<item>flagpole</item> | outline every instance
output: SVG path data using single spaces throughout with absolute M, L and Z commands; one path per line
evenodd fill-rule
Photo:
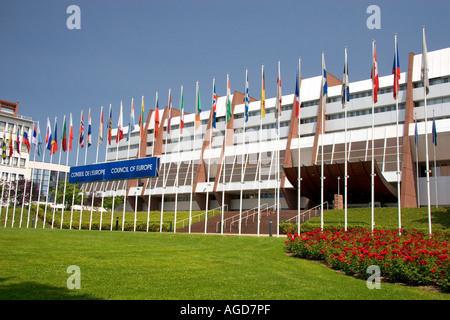
M 399 148 L 399 136 L 398 132 L 399 120 L 398 97 L 399 86 L 400 86 L 399 80 L 400 74 L 398 74 L 398 52 L 397 33 L 395 33 L 395 42 L 394 65 L 395 69 L 394 72 L 394 92 L 396 104 L 396 151 L 397 173 L 396 171 L 397 177 L 397 184 L 398 206 L 398 218 L 399 224 L 398 228 L 399 232 L 399 235 L 401 235 L 401 201 L 400 196 L 401 198 L 400 185 L 400 177 L 401 173 L 400 171 Z M 373 143 L 372 145 L 372 151 L 374 148 Z
M 229 96 L 228 88 L 229 80 L 229 73 L 227 73 L 227 92 L 226 111 L 225 132 L 224 142 L 223 153 L 223 164 L 222 171 L 223 177 L 222 175 L 223 180 L 222 195 L 222 206 L 221 227 L 221 235 L 223 235 L 224 212 L 225 200 L 225 190 L 226 182 L 225 175 L 226 167 L 225 169 L 226 163 L 226 153 L 227 133 L 227 126 L 228 122 L 227 115 L 227 111 L 229 100 L 228 102 Z
M 277 189 L 276 193 L 277 221 L 277 237 L 279 237 L 280 213 L 280 186 L 281 182 L 280 175 L 280 158 L 279 141 L 280 129 L 281 125 L 280 121 L 281 117 L 281 107 L 282 109 L 281 101 L 282 97 L 281 90 L 281 79 L 280 64 L 280 60 L 278 60 L 278 82 L 279 93 L 277 99 L 279 105 L 276 111 L 277 116 L 278 114 L 277 123 L 277 152 L 276 167 L 277 165 L 276 172 L 276 185 Z
M 157 116 L 156 112 L 156 108 L 158 108 L 158 92 L 156 92 L 155 105 L 154 121 L 154 125 L 152 137 L 152 157 L 154 157 L 155 146 L 156 138 L 155 140 L 156 126 L 156 116 Z M 150 214 L 151 204 L 151 193 L 152 189 L 151 180 L 149 177 L 146 183 L 150 185 L 148 198 L 147 219 L 147 233 L 149 229 Z M 158 117 L 159 115 L 159 110 L 158 112 Z M 158 124 L 159 122 L 159 117 L 158 119 Z
M 372 134 L 371 167 L 371 232 L 373 233 L 375 221 L 374 223 L 374 202 L 375 198 L 374 193 L 374 179 L 375 175 L 374 170 L 374 113 L 375 115 L 374 109 L 374 105 L 375 103 L 374 98 L 372 98 Z M 374 60 L 374 56 L 375 40 L 372 40 L 372 59 Z M 372 97 L 375 97 L 374 96 L 374 87 L 372 84 Z M 374 62 L 374 61 L 372 61 L 372 66 Z
M 45 228 L 46 216 L 47 211 L 48 197 L 50 189 L 50 183 L 51 173 L 51 169 L 49 169 L 49 173 L 47 185 L 47 189 L 46 200 L 44 213 L 43 228 Z M 52 159 L 53 153 L 51 149 L 50 151 L 50 155 L 51 155 L 49 164 L 52 164 Z M 57 122 L 57 117 L 55 117 L 55 127 Z M 50 143 L 51 145 L 51 140 Z
M 106 182 L 102 182 L 101 184 L 102 194 L 101 205 L 100 222 L 99 229 L 101 232 L 102 228 L 102 224 L 104 207 L 104 195 L 106 191 L 106 187 L 107 183 Z M 105 164 L 107 162 L 107 158 L 108 142 L 105 141 L 105 156 L 104 160 Z M 103 142 L 103 122 L 102 123 L 101 128 L 102 132 L 101 139 Z M 103 112 L 101 112 L 101 121 L 103 121 L 103 117 Z M 111 111 L 111 105 L 110 103 L 109 111 Z M 112 227 L 112 223 L 111 221 L 111 225 Z M 103 105 L 102 108 L 103 110 Z
M 323 174 L 324 172 L 324 162 L 323 158 L 324 144 L 323 137 L 324 139 L 324 132 L 325 118 L 324 116 L 325 112 L 324 107 L 326 104 L 326 98 L 323 85 L 322 83 L 322 112 L 320 116 L 321 116 L 321 230 L 323 230 L 323 217 L 324 211 L 323 213 L 324 193 L 324 178 Z M 324 53 L 322 50 L 322 79 L 325 77 L 324 72 L 327 72 L 324 68 Z
M 90 217 L 89 230 L 91 230 L 92 223 L 93 209 L 94 202 L 95 196 L 95 191 L 98 185 L 98 182 L 95 182 L 95 187 L 93 182 L 92 185 L 93 187 L 91 193 L 92 193 L 91 206 Z M 96 153 L 96 157 L 95 164 L 99 163 L 98 162 L 98 153 L 100 141 L 98 139 L 97 142 Z M 103 108 L 103 106 L 101 106 L 101 109 L 100 116 L 102 116 Z M 100 217 L 100 226 L 101 224 L 102 220 Z M 98 132 L 100 138 L 100 131 L 99 133 Z M 101 118 L 100 121 L 102 120 Z
M 434 170 L 433 174 L 435 182 L 435 196 L 436 200 L 435 207 L 438 208 L 438 193 L 437 176 L 436 157 L 436 141 L 434 141 L 433 146 L 433 150 L 434 166 Z M 435 134 L 437 129 L 436 129 L 435 125 L 435 121 L 434 108 L 433 111 L 433 129 L 434 127 L 433 136 L 433 140 L 437 139 L 436 138 Z
M 179 119 L 180 120 L 179 124 L 179 128 L 177 155 L 177 166 L 175 182 L 175 192 L 176 190 L 175 199 L 174 221 L 174 233 L 176 233 L 177 210 L 178 208 L 178 197 L 179 181 L 178 183 L 179 178 L 180 156 L 179 157 L 181 145 L 181 132 L 182 128 L 183 114 L 181 113 Z M 181 85 L 180 107 L 180 112 L 184 112 L 183 107 L 183 85 Z M 195 135 L 195 130 L 194 133 Z
M 34 169 L 32 167 L 31 172 L 31 179 L 30 194 L 28 208 L 27 225 L 27 229 L 29 226 L 29 222 L 31 206 L 32 199 L 33 183 L 33 173 Z M 34 144 L 35 146 L 34 151 L 33 162 L 35 162 L 36 158 L 37 147 L 38 143 L 37 138 L 38 138 L 36 135 L 36 139 Z M 39 126 L 39 122 L 38 120 L 38 124 Z
M 52 220 L 52 224 L 51 228 L 53 229 L 54 225 L 54 221 L 56 209 L 57 197 L 59 181 L 59 170 L 57 170 L 57 174 L 55 190 L 54 201 L 53 213 Z M 58 165 L 59 167 L 61 163 L 61 156 L 62 152 L 60 150 L 59 154 Z M 57 141 L 57 136 L 55 136 L 55 141 Z M 65 121 L 65 114 L 64 116 L 64 123 Z M 62 221 L 61 220 L 60 225 L 62 225 Z M 53 145 L 52 148 L 53 150 Z M 56 135 L 56 132 L 55 133 Z
M 300 117 L 301 105 L 300 94 L 301 72 L 301 57 L 299 57 L 298 60 L 298 79 L 297 77 L 298 85 L 298 97 L 297 95 L 298 103 L 298 113 L 297 117 L 298 121 L 298 209 L 297 207 L 298 213 L 298 219 L 297 217 L 298 223 L 298 228 L 297 232 L 300 236 L 301 226 L 300 228 L 301 220 L 301 160 L 300 139 Z
M 212 143 L 213 129 L 215 125 L 214 123 L 210 128 L 209 137 L 209 151 L 210 149 L 208 161 L 207 182 L 206 202 L 205 223 L 205 229 L 204 233 L 207 234 L 207 222 L 208 218 L 209 198 L 210 176 L 211 153 L 212 147 Z M 212 122 L 214 122 L 214 116 L 215 108 L 217 101 L 217 99 L 215 93 L 215 78 L 213 77 L 212 99 Z
M 164 197 L 167 180 L 166 167 L 166 160 L 164 163 L 163 189 L 162 194 L 161 210 L 160 223 L 160 233 L 162 232 L 163 222 L 164 202 Z M 167 119 L 166 134 L 165 140 L 166 140 L 165 146 L 165 150 L 164 155 L 167 160 L 167 147 L 168 137 L 170 130 L 170 120 L 169 122 L 171 115 L 171 88 L 169 88 L 168 106 L 169 110 L 169 118 Z M 164 133 L 164 126 L 163 128 L 163 135 Z
M 348 62 L 347 47 L 345 47 L 345 72 L 344 76 L 345 82 L 345 88 L 343 100 L 343 104 L 345 115 L 345 131 L 344 146 L 345 144 L 344 157 L 345 166 L 344 175 L 344 186 L 345 190 L 344 195 L 344 207 L 345 231 L 347 231 L 348 217 L 347 205 L 348 197 L 348 171 L 347 136 L 348 123 L 347 112 L 347 104 L 348 96 L 349 92 L 347 92 L 348 80 Z M 338 199 L 338 203 L 341 201 Z
M 263 107 L 265 108 L 265 88 L 264 80 L 265 82 L 264 75 L 264 64 L 262 64 L 261 73 L 261 104 L 263 105 L 260 111 L 261 112 L 260 117 L 259 140 L 259 156 L 258 163 L 259 161 L 258 180 L 258 211 L 257 234 L 258 238 L 260 234 L 260 230 L 261 208 L 261 191 L 262 183 L 261 179 L 262 163 L 262 125 L 263 111 Z
M 21 228 L 23 215 L 24 205 L 25 205 L 26 191 L 27 182 L 25 176 L 24 179 L 24 188 L 22 202 L 21 212 L 20 219 L 19 228 Z M 29 161 L 27 161 L 26 168 L 26 172 L 28 172 L 29 165 Z M 28 158 L 30 161 L 30 151 L 31 149 L 28 149 Z M 29 132 L 30 134 L 31 129 L 30 127 L 28 134 Z M 23 131 L 25 132 L 25 130 L 23 127 Z M 29 135 L 30 137 L 32 136 L 30 135 Z M 27 138 L 28 140 L 28 135 Z M 31 144 L 30 147 L 31 148 Z
M 65 206 L 65 197 L 67 178 L 67 170 L 65 173 L 64 187 L 63 192 L 63 204 L 61 214 L 61 220 L 60 229 L 62 229 L 63 223 L 64 212 Z M 69 153 L 70 151 L 68 147 L 65 148 L 67 148 L 66 160 L 65 164 L 67 168 L 68 163 Z M 69 126 L 69 140 L 70 138 L 70 124 Z M 70 120 L 71 118 L 72 120 L 72 115 L 70 112 Z M 68 141 L 67 138 L 67 136 L 66 137 L 66 141 Z M 72 123 L 71 120 L 70 121 L 70 123 Z M 66 134 L 67 135 L 67 131 Z
M 239 224 L 239 235 L 241 235 L 242 221 L 242 208 L 243 196 L 244 174 L 244 164 L 246 163 L 246 159 L 244 151 L 245 149 L 245 134 L 247 118 L 248 98 L 248 69 L 246 68 L 245 82 L 244 103 L 244 119 L 243 132 L 242 151 L 242 155 L 241 174 L 241 178 L 240 199 L 240 203 Z
M 427 175 L 427 199 L 428 205 L 427 203 L 428 209 L 428 231 L 431 237 L 432 232 L 431 227 L 431 211 L 430 188 L 430 165 L 428 157 L 428 111 L 427 96 L 429 88 L 428 77 L 428 61 L 426 44 L 425 39 L 425 27 L 422 27 L 423 35 L 423 42 L 422 65 L 422 72 L 423 72 L 422 76 L 424 83 L 423 89 L 424 91 L 423 95 L 424 97 L 425 108 L 424 112 L 425 116 L 425 143 L 426 169 L 425 171 Z
M 74 205 L 74 201 L 76 185 L 74 183 L 73 188 L 72 202 L 71 211 L 70 225 L 69 229 L 72 229 L 73 213 Z M 79 154 L 80 140 L 80 134 L 79 134 L 77 146 L 76 164 L 77 167 L 78 165 Z M 83 111 L 81 111 L 80 123 L 81 125 L 82 114 L 83 116 Z
M 16 179 L 15 193 L 14 200 L 13 213 L 12 218 L 12 222 L 11 227 L 13 227 L 15 220 L 15 212 L 17 200 L 17 195 L 18 183 L 19 179 L 17 174 Z M 20 156 L 20 140 L 19 133 L 20 129 L 18 128 L 17 134 L 16 147 L 17 151 L 19 154 Z M 17 167 L 19 167 L 19 160 L 17 163 Z
M 195 108 L 194 131 L 192 157 L 191 179 L 191 190 L 190 199 L 189 220 L 189 228 L 188 226 L 189 231 L 187 232 L 191 233 L 192 215 L 193 196 L 194 190 L 194 176 L 195 160 L 194 156 L 195 152 L 196 132 L 197 129 L 196 124 L 196 117 L 201 115 L 196 113 L 199 112 L 198 107 L 200 102 L 199 99 L 200 99 L 199 94 L 199 83 L 200 82 L 196 81 L 196 85 Z
M 417 192 L 417 196 L 418 208 L 420 208 L 420 195 L 419 176 L 419 167 L 418 148 L 418 134 L 417 129 L 418 131 L 417 124 L 417 120 L 416 113 L 414 113 L 415 125 L 415 135 L 416 154 L 416 176 Z

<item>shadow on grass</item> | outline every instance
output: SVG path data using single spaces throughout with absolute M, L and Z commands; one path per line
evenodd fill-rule
M 34 282 L 26 282 L 5 284 L 6 281 L 12 279 L 4 278 L 0 278 L 0 300 L 100 300 L 100 298 L 87 294 L 79 293 L 83 289 L 78 290 L 76 289 L 70 290 L 64 287 L 56 287 Z

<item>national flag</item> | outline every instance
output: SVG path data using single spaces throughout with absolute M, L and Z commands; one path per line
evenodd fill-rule
M 100 119 L 99 130 L 98 141 L 98 145 L 101 145 L 103 141 L 104 121 L 103 123 L 103 106 L 101 106 Z
M 107 127 L 108 125 L 108 144 L 111 145 L 112 135 L 112 110 L 111 105 L 110 103 L 109 114 L 109 121 Z
M 66 124 L 66 118 L 64 114 L 63 125 L 63 127 L 61 141 L 62 145 L 62 149 L 65 153 L 67 150 L 67 141 Z
M 55 118 L 55 131 L 53 137 L 52 135 L 51 148 L 50 154 L 54 154 L 58 151 L 57 136 L 57 123 Z
M 42 151 L 43 153 L 42 146 L 42 139 L 40 129 L 39 123 L 38 122 L 37 131 L 37 154 L 39 157 L 42 156 Z
M 72 149 L 73 132 L 72 112 L 71 114 L 70 112 L 70 117 L 69 134 L 69 149 L 68 147 L 69 153 Z
M 245 110 L 245 122 L 248 122 L 249 110 L 249 90 L 248 85 L 249 87 L 248 80 L 248 70 L 246 70 L 245 90 L 244 96 Z
M 129 129 L 128 127 L 127 139 L 126 139 L 128 142 L 131 137 L 131 133 L 134 129 L 135 124 L 134 109 L 134 99 L 132 99 L 131 109 L 130 116 Z
M 327 82 L 327 73 L 326 69 L 324 53 L 322 53 L 322 115 L 326 114 L 325 113 L 325 107 L 327 100 L 328 87 Z
M 155 109 L 154 124 L 154 138 L 156 139 L 158 137 L 159 133 L 160 115 L 159 117 L 158 93 L 156 93 L 156 105 Z
M 262 75 L 261 92 L 260 96 L 261 100 L 260 106 L 261 108 L 261 118 L 264 118 L 265 116 L 265 79 L 264 68 L 264 64 L 262 67 Z
M 47 118 L 47 122 L 46 137 L 46 143 L 47 147 L 46 147 L 50 152 L 51 154 L 52 146 L 52 137 L 51 128 L 49 120 L 49 118 Z
M 91 130 L 92 129 L 91 126 L 91 110 L 89 107 L 89 113 L 88 124 L 88 128 L 87 139 L 88 147 L 90 147 L 92 143 Z
M 437 131 L 435 119 L 433 119 L 432 130 L 432 141 L 435 146 L 437 146 Z
M 215 84 L 215 80 L 213 77 L 213 97 L 212 101 L 213 107 L 212 105 L 213 116 L 213 120 L 212 124 L 213 128 L 216 128 L 216 121 L 217 113 L 216 115 L 217 103 L 217 97 Z
M 16 149 L 18 154 L 20 154 L 20 130 L 18 127 L 17 131 L 16 144 Z
M 168 122 L 167 133 L 170 134 L 170 130 L 172 117 L 172 104 L 171 93 L 171 89 L 169 89 L 168 106 L 169 115 L 168 118 Z
M 36 125 L 34 122 L 33 127 L 33 134 L 31 140 L 31 144 L 32 142 L 35 146 L 37 143 L 37 136 Z
M 417 148 L 418 146 L 418 130 L 417 123 L 417 119 L 415 119 L 415 144 Z
M 2 159 L 5 159 L 6 157 L 6 142 L 5 137 L 6 133 L 4 131 L 2 139 Z
M 22 143 L 24 143 L 27 147 L 28 153 L 30 153 L 30 149 L 31 145 L 29 140 L 28 138 L 28 134 L 25 130 L 23 133 Z
M 183 86 L 181 86 L 181 90 L 180 107 L 180 133 L 182 133 L 184 126 L 184 105 L 183 90 Z
M 298 118 L 300 114 L 300 90 L 299 86 L 300 76 L 300 61 L 299 59 L 299 64 L 297 69 L 296 84 L 295 91 L 295 95 L 294 99 L 295 103 L 296 117 Z
M 377 101 L 377 96 L 379 88 L 379 84 L 378 67 L 377 62 L 376 47 L 375 42 L 373 42 L 372 59 L 372 67 L 371 76 L 372 82 L 373 98 L 373 102 L 376 103 Z
M 79 134 L 79 144 L 82 149 L 84 146 L 84 126 L 83 111 L 81 111 L 80 127 Z
M 397 99 L 397 95 L 399 90 L 400 70 L 400 65 L 399 61 L 398 48 L 397 37 L 395 34 L 395 49 L 393 67 L 392 73 L 394 76 L 393 91 L 393 95 L 394 99 Z
M 227 123 L 231 120 L 232 116 L 232 108 L 230 94 L 230 87 L 229 74 L 227 74 L 227 89 L 226 106 L 226 121 Z
M 139 119 L 140 133 L 141 138 L 143 137 L 144 131 L 144 96 L 142 96 L 142 100 L 141 111 Z
M 345 48 L 345 57 L 344 68 L 342 86 L 342 106 L 344 109 L 346 102 L 350 101 L 349 83 L 348 70 L 347 50 L 347 48 Z
M 12 130 L 10 130 L 9 146 L 9 157 L 12 157 L 13 153 L 13 141 Z
M 198 81 L 197 84 L 196 102 L 195 115 L 195 130 L 196 130 L 200 127 L 201 123 L 200 118 L 200 114 L 202 110 L 201 105 L 201 101 L 200 97 Z
M 121 100 L 120 111 L 118 121 L 118 125 L 116 139 L 116 143 L 119 143 L 123 137 L 123 111 L 122 102 Z
M 277 80 L 276 95 L 275 110 L 276 126 L 278 130 L 279 122 L 279 118 L 281 115 L 282 96 L 281 91 L 281 82 L 280 65 L 280 61 L 278 61 L 278 73 Z
M 429 83 L 428 72 L 429 71 L 428 66 L 427 47 L 425 35 L 425 28 L 423 28 L 423 48 L 422 57 L 421 72 L 421 76 L 427 95 L 429 92 L 430 87 Z

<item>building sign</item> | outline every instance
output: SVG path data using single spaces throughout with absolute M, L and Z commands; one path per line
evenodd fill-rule
M 109 162 L 82 166 L 72 167 L 70 168 L 69 183 L 80 183 L 101 181 L 118 180 L 142 178 L 154 177 L 158 177 L 160 159 L 156 157 L 152 157 L 148 158 L 145 158 L 113 162 Z

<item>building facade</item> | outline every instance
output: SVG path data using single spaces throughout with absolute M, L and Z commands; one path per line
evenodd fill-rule
M 371 160 L 372 144 L 376 163 L 375 202 L 382 206 L 397 206 L 397 176 L 400 175 L 400 201 L 402 207 L 427 206 L 425 163 L 425 136 L 427 131 L 431 174 L 430 198 L 432 205 L 450 205 L 450 149 L 445 147 L 450 137 L 450 48 L 428 52 L 430 87 L 427 102 L 428 126 L 425 130 L 424 88 L 421 79 L 421 54 L 409 53 L 407 67 L 401 74 L 398 98 L 398 126 L 397 121 L 397 104 L 393 97 L 393 75 L 379 77 L 378 101 L 374 105 L 374 129 L 372 133 L 372 79 L 350 83 L 350 100 L 347 104 L 347 136 L 345 136 L 345 118 L 341 100 L 342 80 L 328 73 L 328 97 L 325 109 L 325 118 L 322 124 L 321 76 L 301 79 L 300 90 L 301 109 L 300 114 L 300 131 L 295 110 L 293 93 L 282 96 L 282 111 L 277 123 L 275 117 L 275 98 L 265 99 L 266 115 L 261 119 L 260 100 L 250 99 L 247 122 L 245 116 L 244 94 L 235 90 L 231 96 L 233 117 L 226 122 L 226 97 L 217 97 L 216 125 L 213 129 L 213 112 L 209 109 L 200 113 L 200 126 L 196 129 L 195 114 L 184 114 L 184 128 L 180 133 L 180 111 L 172 107 L 170 134 L 168 133 L 169 107 L 159 110 L 159 135 L 155 137 L 155 110 L 148 113 L 142 136 L 138 125 L 134 127 L 129 140 L 123 138 L 117 145 L 115 141 L 116 129 L 112 132 L 112 143 L 107 148 L 107 161 L 154 156 L 160 157 L 160 169 L 158 178 L 108 182 L 100 186 L 106 195 L 126 196 L 132 208 L 137 200 L 138 210 L 145 210 L 149 205 L 151 210 L 210 210 L 225 204 L 228 210 L 246 210 L 260 206 L 275 206 L 279 189 L 280 207 L 284 210 L 297 210 L 297 170 L 301 170 L 301 209 L 320 204 L 320 169 L 322 158 L 325 166 L 325 201 L 333 205 L 335 195 L 344 193 L 344 176 L 345 142 L 348 150 L 349 178 L 348 206 L 367 206 L 370 202 L 370 171 L 367 165 Z M 433 120 L 437 129 L 438 145 L 433 144 L 432 133 Z M 92 184 L 85 189 L 99 191 L 99 187 Z M 414 142 L 417 122 L 418 143 Z M 234 78 L 233 83 L 245 83 Z M 128 128 L 124 128 L 124 136 L 128 135 Z

